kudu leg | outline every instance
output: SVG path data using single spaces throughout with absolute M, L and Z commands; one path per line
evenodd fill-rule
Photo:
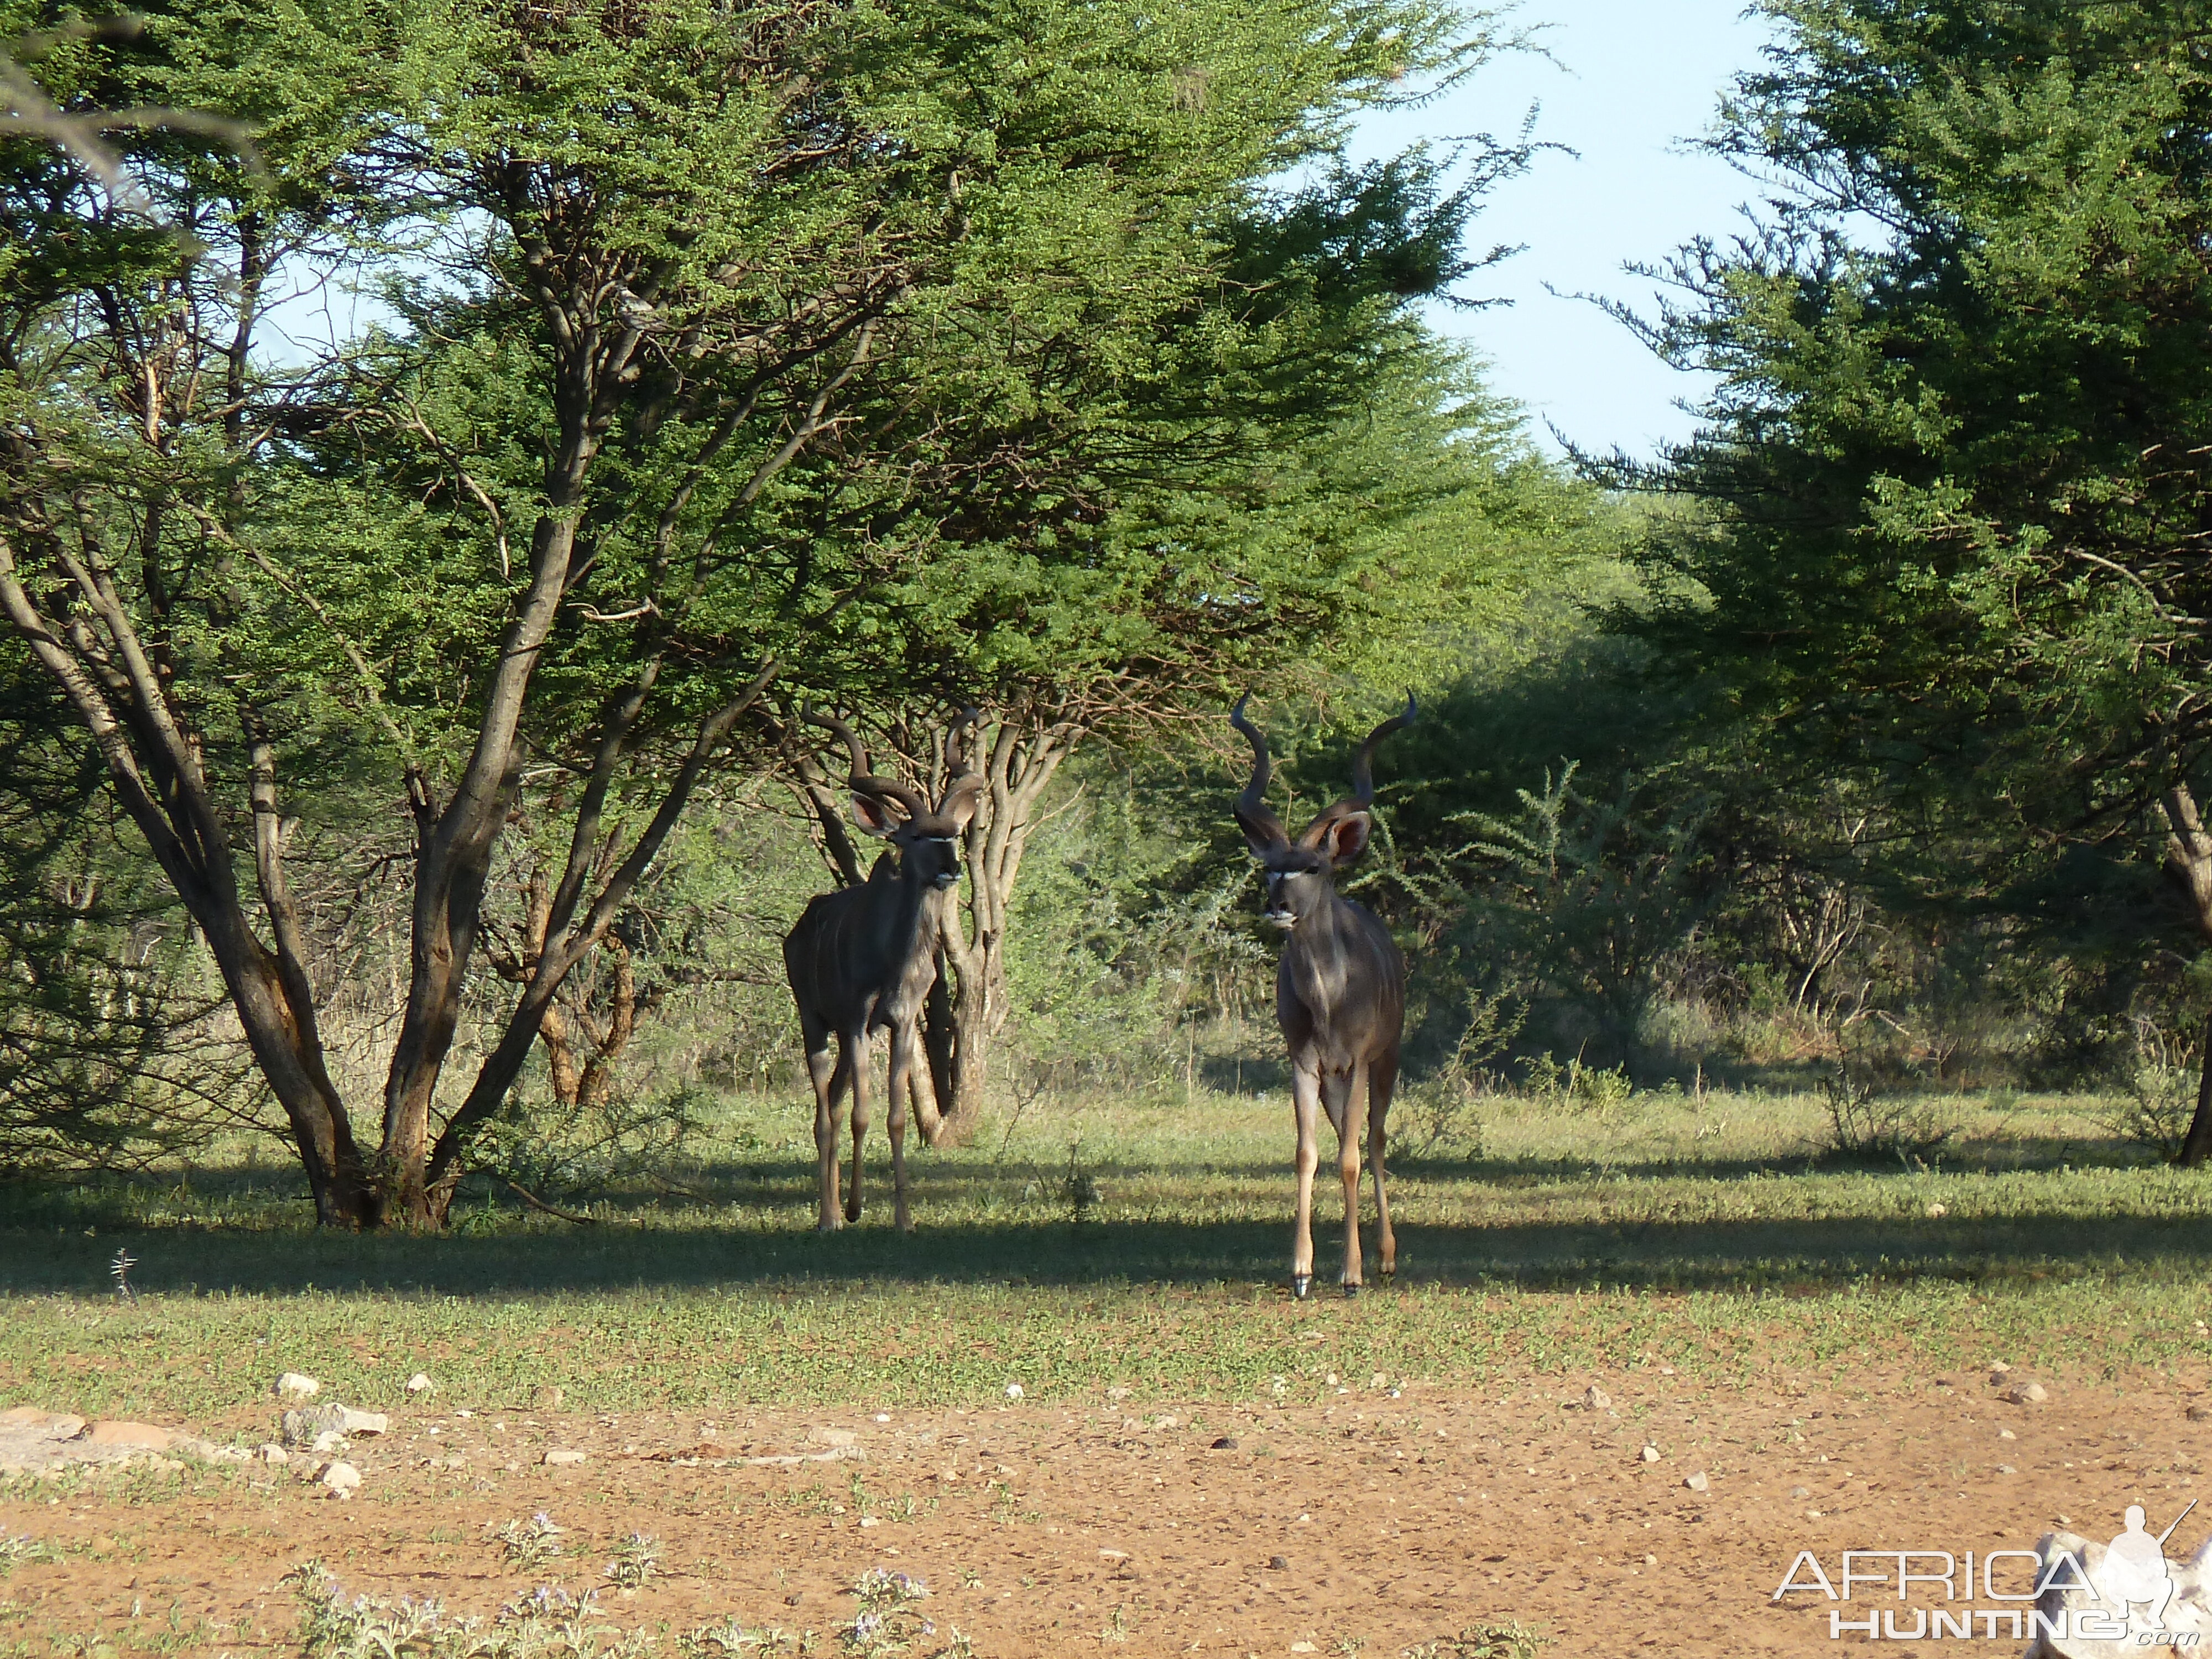
M 837 1156 L 840 1139 L 837 1106 L 848 1069 L 841 1039 L 834 1040 L 826 1033 L 807 1032 L 806 1062 L 816 1100 L 815 1129 L 820 1208 L 817 1231 L 834 1231 L 840 1224 L 837 1200 Z
M 916 1069 L 917 1032 L 911 1024 L 902 1024 L 891 1031 L 889 1069 L 887 1132 L 890 1139 L 894 1180 L 896 1226 L 900 1232 L 911 1231 L 908 1183 L 903 1152 L 909 1097 Z
M 865 1027 L 851 1036 L 851 1103 L 852 1163 L 843 1217 L 848 1223 L 859 1223 L 862 1213 L 863 1146 L 872 1116 L 872 1103 L 870 1097 L 871 1060 L 868 1034 Z
M 1362 1255 L 1359 1232 L 1360 1147 L 1370 1096 L 1370 1081 L 1367 1065 L 1361 1063 L 1353 1066 L 1347 1100 L 1340 1125 L 1340 1172 L 1343 1187 L 1345 1243 L 1342 1285 L 1346 1296 L 1355 1296 L 1363 1285 Z
M 1320 1100 L 1320 1081 L 1316 1073 L 1294 1067 L 1291 1082 L 1296 1133 L 1295 1172 L 1297 1178 L 1292 1250 L 1292 1288 L 1294 1296 L 1302 1300 L 1310 1294 L 1313 1272 L 1311 1224 L 1313 1184 L 1318 1161 L 1317 1135 Z
M 1396 1246 L 1386 1190 L 1384 1160 L 1387 1114 L 1393 1097 L 1397 1067 L 1395 1057 L 1373 1062 L 1368 1074 L 1370 1097 L 1367 1117 L 1368 1159 L 1371 1168 L 1377 1198 L 1379 1271 L 1385 1281 L 1394 1279 L 1396 1267 Z

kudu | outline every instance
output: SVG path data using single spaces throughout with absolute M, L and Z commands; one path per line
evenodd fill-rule
M 959 842 L 975 811 L 985 781 L 964 756 L 963 733 L 976 718 L 972 709 L 963 715 L 948 738 L 949 784 L 934 810 L 921 793 L 898 781 L 869 775 L 866 750 L 848 724 L 802 710 L 802 718 L 839 736 L 851 757 L 848 786 L 859 828 L 891 844 L 863 884 L 814 898 L 783 940 L 787 976 L 798 1006 L 815 1098 L 821 1230 L 827 1232 L 862 1216 L 862 1146 L 871 1118 L 868 1048 L 872 1031 L 890 1031 L 889 1118 L 897 1228 L 911 1228 L 903 1149 L 908 1107 L 919 1050 L 918 1019 L 934 978 L 940 895 L 960 879 Z M 853 1154 L 848 1186 L 841 1216 L 837 1191 L 841 1100 L 849 1091 Z
M 1334 877 L 1364 851 L 1371 832 L 1372 760 L 1380 740 L 1411 722 L 1418 710 L 1409 693 L 1406 712 L 1376 726 L 1356 753 L 1352 795 L 1323 811 L 1294 842 L 1264 799 L 1272 772 L 1265 736 L 1245 719 L 1242 697 L 1230 716 L 1255 752 L 1255 772 L 1235 805 L 1235 816 L 1265 874 L 1267 919 L 1288 933 L 1277 974 L 1278 1021 L 1289 1049 L 1297 1139 L 1297 1196 L 1292 1250 L 1292 1294 L 1310 1297 L 1313 1278 L 1312 1189 L 1318 1158 L 1316 1108 L 1325 1109 L 1339 1137 L 1345 1220 L 1343 1289 L 1356 1296 L 1363 1280 L 1358 1221 L 1361 1130 L 1364 1124 L 1376 1194 L 1381 1273 L 1395 1274 L 1396 1249 L 1384 1183 L 1385 1120 L 1397 1076 L 1404 1016 L 1406 969 L 1402 955 L 1383 924 L 1370 910 L 1335 892 Z

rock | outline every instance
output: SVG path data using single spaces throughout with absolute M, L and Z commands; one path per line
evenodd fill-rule
M 319 1393 L 320 1382 L 313 1376 L 300 1373 L 289 1371 L 281 1375 L 274 1385 L 274 1391 L 279 1398 L 306 1400 Z
M 1692 1473 L 1685 1479 L 1683 1484 L 1690 1491 L 1702 1493 L 1709 1489 L 1710 1483 L 1708 1476 L 1701 1471 Z
M 532 1397 L 532 1404 L 534 1408 L 547 1411 L 560 1410 L 565 1399 L 565 1390 L 557 1385 L 543 1384 L 534 1389 Z
M 856 1443 L 858 1437 L 854 1431 L 841 1428 L 818 1426 L 810 1430 L 807 1438 L 811 1443 L 830 1448 L 851 1447 Z
M 76 1437 L 93 1445 L 136 1447 L 164 1452 L 175 1443 L 178 1437 L 170 1431 L 155 1426 L 134 1422 L 116 1420 L 94 1422 Z
M 1929 1218 L 1942 1218 L 1948 1212 L 1946 1206 L 1939 1201 L 1928 1204 L 1923 1213 Z
M 1647 1553 L 1643 1559 L 1645 1565 L 1657 1565 L 1658 1559 L 1655 1553 Z
M 2043 1403 L 2049 1397 L 2046 1390 L 2039 1383 L 2031 1382 L 2014 1385 L 2006 1389 L 2002 1397 L 2016 1404 Z
M 333 1496 L 348 1498 L 362 1485 L 362 1476 L 355 1466 L 343 1460 L 328 1462 L 321 1470 L 319 1478 L 322 1486 Z
M 2018 1437 L 2010 1429 L 2001 1429 L 1998 1435 L 1999 1438 L 2004 1440 L 2014 1440 Z
M 1642 1449 L 1640 1455 L 1642 1462 L 1646 1464 L 1652 1464 L 1660 1461 L 1661 1455 L 1656 1446 L 1647 1443 Z
M 282 1438 L 287 1446 L 313 1446 L 324 1434 L 333 1433 L 343 1436 L 378 1436 L 388 1431 L 388 1419 L 385 1414 L 359 1411 L 334 1402 L 284 1412 L 281 1420 Z
M 1307 1654 L 1316 1653 L 1320 1650 L 1315 1643 L 1302 1640 L 1291 1644 L 1287 1651 L 1295 1654 Z
M 586 1454 L 574 1449 L 556 1447 L 545 1450 L 541 1460 L 543 1464 L 554 1467 L 580 1465 L 588 1461 Z
M 1790 1496 L 1794 1500 L 1804 1500 L 1811 1496 L 1810 1489 L 1803 1485 L 1798 1485 L 1792 1488 Z
M 431 1391 L 435 1386 L 427 1374 L 418 1371 L 410 1377 L 404 1385 L 405 1392 L 411 1396 L 417 1395 Z
M 1610 1396 L 1602 1389 L 1594 1384 L 1587 1389 L 1582 1402 L 1585 1409 L 1595 1412 L 1611 1411 L 1613 1403 Z
M 1997 1474 L 2008 1475 L 2017 1474 L 2016 1467 L 2008 1464 L 1997 1466 Z
M 1210 1449 L 1238 1449 L 1239 1442 L 1232 1437 L 1224 1436 L 1212 1441 Z
M 1291 1564 L 1286 1557 L 1279 1554 L 1271 1557 L 1267 1564 L 1268 1570 L 1277 1571 L 1289 1571 Z
M 86 1419 L 73 1414 L 50 1413 L 31 1407 L 19 1407 L 0 1414 L 0 1431 L 13 1430 L 29 1432 L 41 1437 L 58 1440 L 73 1439 L 83 1433 L 87 1425 Z
M 313 1455 L 319 1456 L 334 1456 L 349 1449 L 349 1443 L 346 1437 L 334 1430 L 323 1431 L 316 1436 L 310 1449 Z
M 1990 1378 L 1990 1384 L 1994 1386 L 2002 1386 L 2008 1378 L 2011 1368 L 2007 1362 L 1998 1361 L 1992 1364 Z
M 2202 1422 L 2212 1419 L 2212 1403 L 2200 1401 L 2187 1407 L 2186 1414 L 2189 1420 Z
M 1009 1382 L 1005 1389 L 1006 1398 L 1018 1401 L 1024 1398 L 1024 1393 L 1023 1386 L 1018 1382 Z
M 289 1454 L 282 1445 L 269 1442 L 258 1447 L 253 1455 L 258 1461 L 273 1466 L 283 1466 L 289 1462 Z
M 1171 1430 L 1180 1426 L 1178 1419 L 1171 1414 L 1163 1414 L 1155 1419 L 1152 1426 L 1157 1430 Z

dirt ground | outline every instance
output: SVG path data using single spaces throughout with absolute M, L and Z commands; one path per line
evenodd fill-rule
M 1656 1367 L 1612 1376 L 1522 1379 L 1479 1396 L 1347 1377 L 1328 1403 L 1068 1407 L 1016 1402 L 975 1411 L 750 1411 L 734 1418 L 582 1415 L 515 1405 L 464 1411 L 430 1395 L 349 1453 L 363 1481 L 351 1500 L 333 1499 L 313 1477 L 317 1460 L 13 1479 L 0 1487 L 0 1528 L 42 1545 L 0 1580 L 0 1644 L 93 1632 L 127 1651 L 137 1620 L 160 1623 L 168 1651 L 291 1651 L 297 1620 L 282 1573 L 319 1556 L 348 1595 L 434 1597 L 457 1612 L 484 1613 L 546 1582 L 579 1590 L 599 1579 L 615 1541 L 635 1531 L 659 1538 L 661 1573 L 639 1591 L 601 1590 L 608 1625 L 673 1632 L 723 1620 L 821 1633 L 814 1651 L 836 1653 L 860 1573 L 881 1566 L 924 1580 L 939 1633 L 957 1626 L 981 1656 L 1347 1653 L 1389 1656 L 1487 1620 L 1516 1619 L 1550 1633 L 1549 1653 L 1811 1654 L 1836 1651 L 1824 1596 L 1770 1597 L 1800 1549 L 1835 1576 L 1843 1550 L 2026 1550 L 2055 1525 L 2109 1537 L 2133 1502 L 2161 1529 L 2196 1493 L 2211 1423 L 2190 1419 L 2192 1388 L 2047 1378 L 2047 1399 L 2015 1403 L 1984 1373 L 1869 1376 L 1846 1389 L 1771 1375 L 1745 1391 L 1691 1382 Z M 562 1529 L 563 1558 L 528 1571 L 502 1562 L 492 1530 L 542 1511 Z M 245 1446 L 270 1436 L 276 1412 L 178 1427 Z M 2177 1557 L 2212 1531 L 2212 1510 L 2190 1517 L 2166 1553 Z M 2020 1651 L 2000 1631 L 1943 1650 Z

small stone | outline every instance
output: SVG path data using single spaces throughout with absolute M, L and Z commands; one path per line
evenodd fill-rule
M 1647 1553 L 1644 1558 L 1644 1561 L 1646 1565 L 1656 1565 L 1658 1559 L 1655 1553 Z
M 1317 1645 L 1312 1642 L 1302 1640 L 1291 1644 L 1287 1651 L 1295 1654 L 1303 1654 L 1316 1653 L 1319 1651 Z
M 337 1460 L 329 1463 L 320 1471 L 319 1480 L 324 1487 L 333 1495 L 349 1498 L 353 1491 L 362 1485 L 362 1475 L 351 1463 Z
M 784 1598 L 786 1606 L 797 1607 L 802 1603 L 803 1598 L 803 1592 L 793 1592 Z
M 2008 1464 L 1997 1465 L 1997 1473 L 2008 1475 L 2017 1474 L 2016 1467 Z
M 1267 1562 L 1268 1570 L 1276 1571 L 1289 1571 L 1291 1564 L 1286 1557 L 1279 1554 L 1271 1557 Z
M 1923 1213 L 1929 1218 L 1942 1218 L 1948 1213 L 1947 1207 L 1940 1201 L 1928 1204 Z
M 274 1386 L 274 1392 L 280 1398 L 300 1400 L 310 1399 L 319 1392 L 320 1385 L 318 1380 L 308 1375 L 289 1371 L 280 1375 Z
M 2018 1404 L 2043 1403 L 2049 1397 L 2046 1390 L 2039 1383 L 2030 1382 L 2015 1385 L 2006 1390 L 2003 1398 Z
M 532 1405 L 536 1409 L 548 1411 L 558 1410 L 565 1400 L 565 1391 L 558 1385 L 543 1384 L 534 1389 L 532 1397 Z
M 1380 1391 L 1387 1386 L 1388 1380 L 1385 1374 L 1378 1372 L 1371 1376 L 1370 1389 Z
M 544 1465 L 555 1467 L 580 1465 L 588 1460 L 586 1453 L 572 1449 L 557 1447 L 550 1449 L 544 1453 L 542 1460 Z
M 287 1464 L 289 1460 L 289 1454 L 282 1445 L 273 1443 L 266 1443 L 257 1448 L 253 1455 L 258 1461 L 268 1465 L 281 1466 Z
M 1233 1450 L 1238 1449 L 1239 1442 L 1233 1437 L 1223 1436 L 1212 1442 L 1210 1449 Z
M 313 1454 L 319 1456 L 330 1456 L 349 1449 L 349 1443 L 344 1436 L 334 1430 L 325 1430 L 316 1436 L 310 1449 Z
M 1690 1491 L 1701 1493 L 1708 1491 L 1710 1483 L 1708 1476 L 1701 1470 L 1692 1474 L 1686 1478 L 1683 1484 Z
M 873 1420 L 879 1425 L 886 1425 L 890 1423 L 892 1419 L 889 1413 L 878 1413 L 874 1416 Z
M 1340 1379 L 1338 1374 L 1333 1371 L 1325 1374 L 1325 1384 L 1328 1386 L 1339 1386 Z
M 2000 1429 L 1998 1437 L 2002 1440 L 2015 1440 L 2017 1437 L 2014 1431 L 2008 1429 Z
M 858 1525 L 864 1529 L 877 1528 L 880 1523 L 878 1517 L 872 1516 L 864 1516 L 860 1520 Z
M 1790 1496 L 1794 1500 L 1804 1500 L 1811 1496 L 1810 1489 L 1803 1485 L 1798 1485 L 1792 1488 Z
M 1180 1426 L 1178 1419 L 1171 1414 L 1164 1414 L 1155 1419 L 1153 1425 L 1155 1429 L 1170 1430 Z
M 2212 1419 L 2212 1403 L 2198 1401 L 2187 1407 L 2186 1415 L 2190 1420 L 2202 1422 Z
M 842 1448 L 855 1445 L 858 1437 L 854 1431 L 840 1428 L 821 1426 L 810 1431 L 808 1439 L 813 1443 L 827 1448 Z
M 1024 1395 L 1023 1386 L 1018 1382 L 1009 1382 L 1005 1389 L 1006 1397 L 1012 1401 L 1020 1401 Z
M 1131 1559 L 1130 1553 L 1116 1549 L 1103 1548 L 1099 1551 L 1100 1559 L 1115 1561 L 1125 1561 Z
M 1610 1411 L 1613 1404 L 1611 1398 L 1603 1389 L 1594 1384 L 1586 1389 L 1583 1401 L 1583 1408 L 1595 1412 Z
M 92 1444 L 136 1447 L 158 1451 L 167 1450 L 178 1438 L 171 1431 L 133 1421 L 94 1421 L 77 1437 Z
M 2011 1368 L 2007 1362 L 1998 1361 L 1992 1364 L 1990 1378 L 1992 1386 L 2003 1384 L 2009 1376 Z
M 405 1392 L 410 1395 L 417 1395 L 431 1391 L 435 1386 L 427 1374 L 418 1371 L 410 1377 L 404 1385 Z
M 1652 1464 L 1660 1461 L 1661 1455 L 1656 1446 L 1646 1443 L 1640 1452 L 1641 1461 L 1646 1464 Z
M 90 1547 L 94 1551 L 102 1553 L 112 1551 L 116 1547 L 114 1538 L 103 1534 L 96 1534 L 90 1540 Z
M 285 1411 L 281 1419 L 281 1437 L 285 1444 L 296 1447 L 313 1445 L 325 1432 L 346 1436 L 375 1436 L 388 1432 L 389 1421 L 385 1414 L 360 1411 L 332 1402 L 319 1406 Z
M 1117 1401 L 1125 1400 L 1130 1396 L 1132 1391 L 1127 1386 L 1116 1385 L 1107 1389 L 1107 1397 L 1109 1401 Z

